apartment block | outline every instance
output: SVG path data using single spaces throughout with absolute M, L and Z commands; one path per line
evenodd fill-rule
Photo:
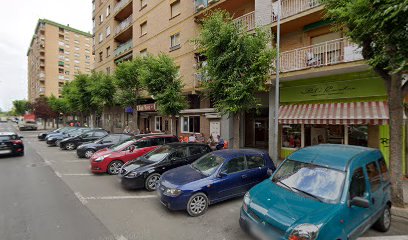
M 27 54 L 28 60 L 28 97 L 31 102 L 41 96 L 49 96 L 53 95 L 57 97 L 61 96 L 62 88 L 65 83 L 74 79 L 75 75 L 82 73 L 90 73 L 93 66 L 94 58 L 92 51 L 92 35 L 90 34 L 73 28 L 68 25 L 64 25 L 45 19 L 39 19 Z

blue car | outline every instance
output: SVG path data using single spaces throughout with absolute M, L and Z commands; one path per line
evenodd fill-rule
M 187 210 L 190 216 L 194 217 L 204 214 L 210 204 L 212 204 L 243 195 L 252 187 L 270 176 L 275 169 L 275 165 L 267 153 L 259 150 L 224 150 L 208 153 L 191 164 L 171 170 L 163 174 L 160 180 L 157 190 L 162 203 L 171 210 Z
M 390 178 L 385 161 L 380 151 L 376 149 L 354 146 L 328 144 L 304 148 L 293 153 L 282 163 L 270 179 L 264 181 L 253 188 L 245 195 L 240 217 L 240 224 L 242 229 L 261 239 L 319 240 L 334 239 L 356 239 L 372 226 L 380 231 L 387 232 L 391 225 Z

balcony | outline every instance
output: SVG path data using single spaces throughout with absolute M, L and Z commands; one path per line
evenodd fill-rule
M 38 74 L 38 77 L 40 81 L 45 81 L 45 74 L 46 73 L 42 72 Z
M 126 42 L 130 39 L 132 38 L 133 28 L 132 30 L 133 17 L 131 14 L 128 18 L 121 22 L 120 23 L 116 28 L 115 31 L 115 39 L 122 43 Z
M 244 27 L 249 31 L 253 30 L 255 27 L 255 12 L 251 12 L 249 13 L 244 15 L 237 18 L 233 20 L 236 25 Z
M 114 8 L 113 12 L 115 16 L 115 19 L 121 21 L 125 19 L 130 15 L 133 13 L 133 8 L 132 0 L 122 0 L 116 4 Z
M 289 17 L 319 6 L 321 4 L 320 0 L 282 0 L 281 3 L 281 19 L 284 19 Z M 274 13 L 278 12 L 278 1 L 276 1 L 272 3 Z M 277 15 L 275 14 L 272 17 L 272 22 L 278 21 L 277 20 Z
M 114 57 L 116 58 L 121 56 L 127 53 L 133 49 L 133 39 L 132 39 L 127 42 L 120 45 L 114 50 Z
M 281 53 L 280 60 L 280 72 L 288 72 L 312 68 L 327 66 L 356 61 L 364 59 L 361 53 L 361 49 L 355 44 L 351 42 L 346 38 L 341 38 L 314 45 L 309 46 L 288 51 Z
M 40 94 L 44 94 L 45 92 L 45 88 L 41 87 L 40 89 L 39 87 L 39 92 Z

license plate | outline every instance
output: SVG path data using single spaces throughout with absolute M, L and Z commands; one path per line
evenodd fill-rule
M 264 232 L 258 227 L 253 224 L 251 224 L 250 227 L 250 232 L 257 238 L 261 240 L 267 240 L 268 238 Z
M 6 154 L 11 153 L 11 150 L 0 150 L 0 154 Z

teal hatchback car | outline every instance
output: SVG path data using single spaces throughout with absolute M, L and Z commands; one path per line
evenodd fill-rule
M 260 239 L 319 240 L 331 239 L 336 240 L 356 239 L 372 226 L 380 231 L 387 232 L 391 224 L 391 209 L 389 175 L 385 161 L 380 151 L 375 149 L 353 146 L 328 144 L 303 148 L 290 155 L 279 167 L 270 178 L 253 187 L 245 196 L 240 216 L 240 224 L 242 229 Z

